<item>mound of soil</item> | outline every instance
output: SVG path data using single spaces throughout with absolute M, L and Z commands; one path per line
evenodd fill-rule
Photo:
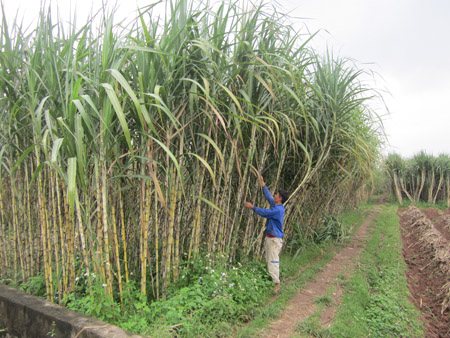
M 403 249 L 404 260 L 407 264 L 407 278 L 413 302 L 422 312 L 422 318 L 427 327 L 426 337 L 450 337 L 450 309 L 449 305 L 450 295 L 450 219 L 448 212 L 442 213 L 432 207 L 423 211 L 413 206 L 399 210 L 400 221 L 402 229 Z

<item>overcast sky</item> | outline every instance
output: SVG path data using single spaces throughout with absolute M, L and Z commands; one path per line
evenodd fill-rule
M 377 112 L 382 115 L 389 143 L 383 153 L 396 152 L 405 157 L 411 157 L 422 150 L 435 156 L 441 153 L 450 154 L 449 131 L 450 123 L 450 44 L 447 39 L 450 31 L 450 0 L 278 0 L 280 7 L 291 14 L 300 28 L 306 26 L 310 32 L 321 31 L 312 43 L 315 49 L 322 50 L 331 49 L 335 55 L 355 59 L 359 68 L 375 71 L 377 75 L 373 86 L 379 90 L 389 92 L 383 94 L 389 113 L 384 109 L 377 107 Z M 32 20 L 39 11 L 40 0 L 2 0 L 8 16 L 13 16 L 19 10 L 19 18 L 24 17 L 26 21 Z M 77 4 L 77 17 L 82 21 L 92 7 L 97 8 L 101 7 L 102 0 L 52 0 L 52 7 L 57 5 L 63 17 Z M 138 0 L 116 0 L 123 18 L 134 12 L 135 8 L 153 2 Z

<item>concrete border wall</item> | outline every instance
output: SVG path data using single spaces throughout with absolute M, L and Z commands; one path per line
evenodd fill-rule
M 137 338 L 143 336 L 136 335 L 104 322 L 61 306 L 28 294 L 8 286 L 0 285 L 0 329 L 7 329 L 8 334 L 23 338 L 47 338 L 51 337 L 62 338 L 131 338 Z

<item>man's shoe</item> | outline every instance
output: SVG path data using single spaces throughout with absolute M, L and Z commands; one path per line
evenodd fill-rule
M 279 293 L 280 289 L 280 283 L 277 283 L 277 285 L 276 283 L 273 291 L 275 294 Z

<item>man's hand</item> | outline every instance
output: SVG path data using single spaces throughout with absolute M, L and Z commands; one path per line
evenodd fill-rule
M 254 206 L 252 203 L 245 201 L 244 204 L 245 207 L 250 208 L 252 209 Z
M 262 175 L 260 173 L 258 178 L 260 182 L 262 188 L 263 186 L 264 188 L 265 183 Z

